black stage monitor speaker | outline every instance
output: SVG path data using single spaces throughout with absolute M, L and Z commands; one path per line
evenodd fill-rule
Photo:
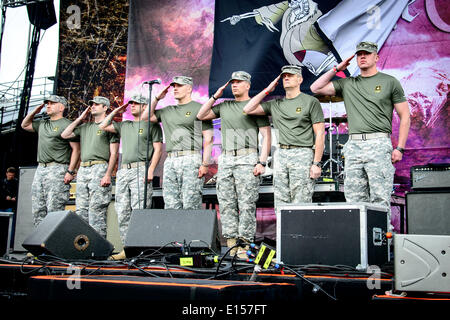
M 215 210 L 198 210 L 144 209 L 142 210 L 134 210 L 131 217 L 127 234 L 125 241 L 124 249 L 127 257 L 134 257 L 141 254 L 145 256 L 162 253 L 181 253 L 182 246 L 192 252 L 197 252 L 201 251 L 210 252 L 220 252 L 220 242 L 218 232 L 217 214 Z
M 406 202 L 407 230 L 408 234 L 437 235 L 450 235 L 450 214 L 449 210 L 450 206 L 450 191 L 414 191 L 406 193 Z
M 22 246 L 36 256 L 44 254 L 65 259 L 96 259 L 100 260 L 105 259 L 110 256 L 113 250 L 113 245 L 106 240 L 98 233 L 86 222 L 74 212 L 68 210 L 66 211 L 50 212 L 41 222 L 34 231 L 24 242 Z

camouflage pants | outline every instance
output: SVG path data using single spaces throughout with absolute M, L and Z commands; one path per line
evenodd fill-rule
M 390 210 L 391 195 L 393 188 L 393 181 L 395 169 L 391 161 L 392 145 L 390 138 L 385 138 L 373 139 L 362 141 L 349 140 L 345 145 L 343 150 L 345 158 L 345 172 L 344 191 L 347 202 L 366 202 L 381 205 Z
M 196 210 L 202 208 L 202 190 L 204 178 L 198 178 L 198 171 L 202 162 L 201 153 L 176 157 L 167 157 L 164 163 L 163 184 L 163 196 L 166 209 L 192 209 Z
M 92 226 L 99 234 L 106 238 L 107 225 L 106 221 L 107 215 L 107 209 L 111 199 L 111 194 L 112 186 L 103 187 L 99 184 L 107 171 L 108 163 L 103 164 L 97 164 L 87 167 L 80 167 L 77 175 L 76 194 L 76 213 Z
M 281 206 L 285 204 L 296 203 L 312 202 L 312 198 L 314 190 L 314 179 L 310 179 L 310 170 L 312 163 L 314 154 L 312 148 L 305 148 L 283 149 L 279 148 L 274 155 L 274 199 L 276 211 Z
M 132 210 L 140 209 L 144 209 L 144 189 L 145 169 L 145 165 L 142 165 L 137 168 L 123 169 L 118 170 L 116 177 L 115 200 L 115 209 L 118 217 L 119 231 L 122 243 L 125 241 L 132 212 Z M 153 191 L 152 184 L 148 182 L 147 187 L 147 208 L 151 208 L 151 200 Z
M 70 184 L 64 184 L 64 177 L 69 166 L 65 164 L 56 164 L 54 165 L 45 167 L 40 164 L 36 169 L 31 189 L 32 199 L 32 210 L 34 221 L 34 225 L 36 226 L 46 217 L 47 213 L 52 212 L 65 210 L 66 204 L 70 196 Z
M 253 175 L 253 171 L 254 167 L 257 162 L 257 152 L 252 154 L 240 156 L 235 156 L 223 154 L 219 156 L 217 180 L 217 195 L 219 204 L 221 225 L 222 225 L 222 233 L 225 238 L 241 238 L 250 242 L 254 241 L 256 230 L 256 202 L 259 196 L 259 186 L 260 178 Z

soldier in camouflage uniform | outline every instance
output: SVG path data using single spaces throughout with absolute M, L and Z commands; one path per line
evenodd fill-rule
M 100 125 L 100 129 L 110 132 L 119 134 L 122 140 L 122 158 L 120 166 L 116 176 L 115 203 L 115 207 L 118 217 L 120 237 L 123 243 L 125 242 L 132 211 L 136 209 L 144 209 L 144 192 L 145 188 L 144 184 L 147 147 L 147 142 L 149 145 L 149 158 L 151 158 L 150 164 L 148 168 L 147 195 L 147 204 L 151 204 L 152 193 L 153 191 L 151 182 L 153 178 L 154 171 L 158 163 L 161 156 L 162 144 L 162 134 L 160 126 L 152 124 L 150 126 L 149 141 L 147 141 L 147 131 L 148 123 L 142 115 L 148 100 L 140 95 L 135 95 L 130 99 L 128 103 L 112 111 Z M 114 116 L 119 112 L 125 111 L 128 104 L 131 104 L 131 112 L 134 118 L 133 121 L 111 122 Z M 125 258 L 125 252 L 123 251 L 118 254 L 111 257 L 116 260 Z
M 379 58 L 377 53 L 378 47 L 376 43 L 364 41 L 356 45 L 356 53 L 323 75 L 312 84 L 311 90 L 318 94 L 343 96 L 348 118 L 349 132 L 349 140 L 344 147 L 344 153 L 346 161 L 344 186 L 346 201 L 351 202 L 368 202 L 384 206 L 390 210 L 390 203 L 395 169 L 393 164 L 401 160 L 409 131 L 410 121 L 409 108 L 402 87 L 398 80 L 391 76 L 378 71 L 376 64 Z M 361 74 L 356 77 L 344 78 L 332 81 L 336 73 L 346 69 L 355 55 Z M 397 147 L 393 149 L 391 140 L 393 108 L 397 111 L 400 119 L 398 143 Z
M 245 243 L 253 242 L 256 232 L 256 202 L 259 196 L 259 189 L 260 175 L 264 173 L 267 158 L 271 145 L 271 138 L 270 123 L 267 116 L 251 116 L 244 113 L 243 108 L 250 99 L 249 94 L 251 82 L 251 75 L 244 71 L 233 72 L 231 79 L 214 94 L 200 109 L 198 116 L 199 120 L 209 120 L 221 117 L 222 147 L 222 153 L 219 157 L 219 163 L 216 188 L 219 205 L 223 236 L 227 239 L 227 247 L 232 248 L 229 255 L 233 256 L 237 253 L 240 258 L 246 258 L 245 244 L 237 250 L 236 245 L 238 239 Z M 222 96 L 224 90 L 230 82 L 235 99 L 223 102 L 213 107 L 214 102 Z M 258 160 L 258 131 L 264 139 L 261 154 Z
M 77 174 L 76 195 L 76 213 L 92 226 L 99 234 L 106 238 L 107 226 L 107 209 L 111 199 L 112 188 L 111 183 L 111 176 L 115 166 L 118 154 L 119 140 L 117 134 L 103 131 L 99 128 L 99 124 L 103 121 L 110 104 L 108 98 L 97 96 L 88 102 L 90 106 L 70 125 L 65 129 L 61 135 L 65 139 L 79 137 L 81 141 L 81 159 L 80 168 Z M 94 118 L 94 122 L 89 122 L 79 125 L 86 117 L 89 111 Z
M 34 225 L 37 226 L 45 217 L 49 212 L 60 211 L 65 209 L 66 204 L 69 199 L 70 182 L 74 179 L 76 166 L 79 158 L 79 142 L 75 141 L 68 141 L 61 138 L 61 134 L 71 122 L 67 119 L 63 117 L 64 110 L 68 105 L 67 101 L 63 96 L 52 95 L 45 100 L 43 104 L 36 108 L 25 117 L 21 125 L 24 130 L 38 133 L 38 151 L 37 160 L 39 164 L 36 170 L 31 189 L 32 197 L 32 211 L 34 219 Z M 35 115 L 41 111 L 46 104 L 46 112 L 50 119 L 33 121 Z
M 321 162 L 324 146 L 324 117 L 320 102 L 315 98 L 300 92 L 300 85 L 303 80 L 301 72 L 301 67 L 292 65 L 282 67 L 281 73 L 268 87 L 257 95 L 245 106 L 244 111 L 249 114 L 270 114 L 279 142 L 279 147 L 274 156 L 274 197 L 276 211 L 284 204 L 293 203 L 312 202 L 315 181 L 321 174 Z M 265 96 L 274 90 L 281 76 L 286 93 L 286 98 L 276 99 L 265 102 L 261 102 Z
M 155 123 L 161 122 L 165 138 L 167 157 L 164 163 L 163 184 L 163 196 L 166 209 L 202 209 L 202 189 L 204 181 L 204 177 L 207 173 L 212 149 L 213 135 L 212 121 L 199 121 L 196 116 L 202 104 L 191 100 L 193 82 L 191 77 L 177 76 L 173 78 L 173 82 L 154 98 L 151 104 L 150 115 L 151 121 Z M 158 101 L 164 98 L 172 85 L 174 96 L 179 104 L 164 107 L 155 111 Z M 202 139 L 203 141 L 203 155 L 202 152 Z M 147 116 L 146 112 L 143 117 Z

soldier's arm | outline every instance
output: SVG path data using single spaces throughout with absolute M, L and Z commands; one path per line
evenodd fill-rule
M 105 175 L 100 182 L 101 186 L 109 186 L 111 183 L 111 177 L 118 157 L 119 143 L 110 143 L 110 155 L 108 163 L 107 171 L 106 171 Z
M 81 122 L 86 116 L 90 109 L 90 107 L 89 107 L 85 109 L 87 110 L 82 111 L 84 112 L 68 126 L 67 127 L 61 134 L 61 136 L 63 139 L 67 139 L 74 138 L 75 136 L 74 132 L 73 132 L 75 129 Z
M 32 126 L 33 118 L 34 120 L 35 115 L 39 113 L 45 105 L 45 103 L 42 104 L 36 108 L 26 116 L 23 120 L 21 124 L 22 129 L 23 129 L 29 132 L 34 132 L 34 130 Z
M 311 91 L 315 94 L 323 95 L 336 96 L 336 91 L 332 82 L 331 82 L 337 72 L 345 70 L 348 66 L 355 55 L 352 56 L 343 61 L 334 68 L 325 73 L 316 80 L 310 87 Z
M 68 171 L 74 172 L 78 165 L 80 154 L 80 143 L 78 142 L 69 142 L 72 149 L 72 150 Z M 68 172 L 66 172 L 64 179 L 64 184 L 68 184 L 74 179 L 74 175 L 73 175 Z
M 325 127 L 323 122 L 318 122 L 320 123 L 314 123 L 313 126 L 313 130 L 316 137 L 315 140 L 315 146 L 313 162 L 319 162 L 321 161 L 324 149 L 325 133 Z M 312 179 L 316 179 L 320 177 L 321 173 L 321 169 L 319 166 L 313 165 L 312 164 L 310 171 L 310 176 Z
M 148 181 L 153 180 L 154 171 L 156 168 L 160 160 L 162 153 L 162 142 L 153 142 L 153 153 L 152 157 L 148 170 Z
M 202 131 L 203 139 L 203 155 L 202 164 L 199 169 L 199 172 L 198 177 L 200 178 L 207 174 L 210 161 L 213 143 L 214 132 L 212 128 L 208 130 L 204 130 Z
M 276 79 L 271 82 L 268 87 L 263 90 L 255 96 L 252 98 L 250 100 L 243 109 L 244 113 L 251 115 L 264 115 L 266 114 L 260 103 L 261 103 L 266 96 L 270 93 L 274 91 L 276 87 L 281 76 L 280 74 Z
M 400 119 L 399 130 L 398 142 L 397 147 L 404 149 L 406 144 L 407 138 L 409 133 L 410 123 L 410 113 L 409 106 L 407 101 L 398 103 L 393 105 Z M 395 163 L 402 160 L 403 154 L 398 149 L 394 149 L 392 153 L 392 162 Z
M 117 113 L 125 111 L 128 105 L 128 103 L 127 103 L 115 109 L 99 124 L 99 127 L 101 130 L 113 133 L 117 133 L 112 123 L 112 120 Z
M 266 126 L 264 127 L 260 127 L 259 130 L 263 138 L 261 154 L 260 153 L 259 160 L 261 162 L 266 162 L 271 148 L 271 128 L 270 126 Z M 254 169 L 253 172 L 255 176 L 257 176 L 264 173 L 265 172 L 265 168 L 266 167 L 261 164 L 257 164 Z
M 216 114 L 211 110 L 212 107 L 218 98 L 220 98 L 223 94 L 223 92 L 227 86 L 230 82 L 229 80 L 225 85 L 221 86 L 216 92 L 217 93 L 213 94 L 207 102 L 203 104 L 199 111 L 196 117 L 200 120 L 211 120 L 217 118 Z

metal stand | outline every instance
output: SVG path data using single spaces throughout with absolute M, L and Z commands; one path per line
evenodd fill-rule
M 332 102 L 330 99 L 329 106 L 329 125 L 328 129 L 329 145 L 329 159 L 324 162 L 323 168 L 327 165 L 329 165 L 329 178 L 334 178 L 333 171 L 333 163 L 337 164 L 336 165 L 336 176 L 340 176 L 342 174 L 341 170 L 343 170 L 343 165 L 339 158 L 340 158 L 341 152 L 340 153 L 339 133 L 338 126 L 333 123 L 332 115 Z M 338 159 L 333 159 L 333 136 L 332 132 L 336 130 L 336 149 L 339 150 L 338 155 Z

